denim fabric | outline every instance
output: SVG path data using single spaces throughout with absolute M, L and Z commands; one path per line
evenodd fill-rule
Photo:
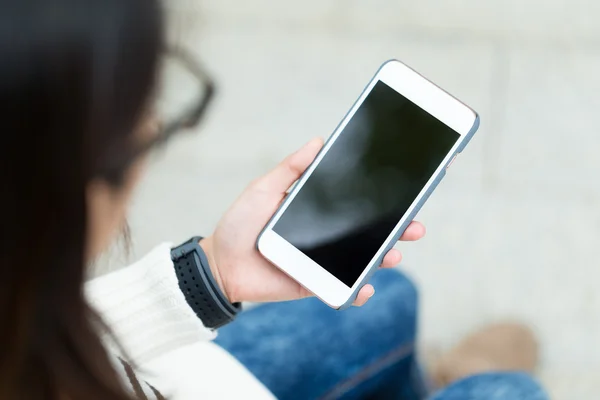
M 414 400 L 427 398 L 428 387 L 416 360 L 414 344 L 416 336 L 418 301 L 417 291 L 411 281 L 396 270 L 380 270 L 371 281 L 377 294 L 364 306 L 341 312 L 333 310 L 314 298 L 291 302 L 266 304 L 244 312 L 232 323 L 220 329 L 216 342 L 241 362 L 280 400 L 331 399 L 395 399 Z M 442 392 L 436 395 L 435 400 L 456 399 L 506 399 L 502 397 L 489 397 L 489 393 L 503 393 L 477 387 L 477 377 L 474 382 L 469 380 L 449 388 L 448 396 L 455 396 L 462 386 L 466 393 L 483 393 L 484 397 L 446 397 Z M 503 376 L 494 382 L 491 376 L 481 378 L 486 382 L 506 386 L 511 376 Z M 519 385 L 523 385 L 523 377 L 515 375 Z M 529 397 L 510 397 L 516 400 Z M 536 400 L 544 397 L 531 397 Z
M 457 382 L 432 397 L 432 400 L 542 400 L 550 399 L 544 391 L 529 375 L 522 373 L 490 373 L 469 377 Z

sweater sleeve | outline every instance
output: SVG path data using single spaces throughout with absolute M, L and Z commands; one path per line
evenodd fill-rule
M 85 288 L 87 299 L 111 329 L 129 357 L 137 363 L 145 363 L 181 347 L 201 341 L 208 341 L 215 338 L 216 333 L 205 327 L 187 303 L 179 287 L 170 255 L 170 244 L 162 244 L 136 263 L 126 268 L 100 277 L 88 282 Z M 110 342 L 106 344 L 116 351 Z

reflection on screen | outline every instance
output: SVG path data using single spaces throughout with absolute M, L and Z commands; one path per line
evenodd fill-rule
M 274 226 L 273 230 L 349 287 L 353 285 L 424 187 L 459 137 L 457 133 L 382 82 L 378 82 L 289 206 Z

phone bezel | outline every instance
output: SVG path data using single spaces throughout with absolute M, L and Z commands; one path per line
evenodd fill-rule
M 455 156 L 466 144 L 478 119 L 477 114 L 472 109 L 437 86 L 398 60 L 391 60 L 383 64 L 339 125 L 335 130 L 313 162 L 294 186 L 283 203 L 265 227 L 257 242 L 258 251 L 268 260 L 332 308 L 341 308 L 364 282 L 369 272 L 388 247 L 389 242 L 397 236 L 409 215 L 414 214 L 415 208 L 420 207 L 424 198 Z M 460 137 L 441 163 L 405 214 L 371 260 L 352 287 L 346 285 L 271 229 L 276 223 L 332 146 L 378 81 L 381 81 L 433 116 L 458 133 Z

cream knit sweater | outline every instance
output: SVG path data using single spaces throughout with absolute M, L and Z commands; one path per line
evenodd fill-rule
M 210 340 L 216 338 L 216 333 L 204 327 L 187 303 L 179 288 L 170 256 L 170 244 L 161 244 L 140 261 L 126 268 L 95 279 L 87 283 L 86 294 L 90 302 L 113 330 L 133 364 L 137 365 L 136 374 L 146 395 L 151 399 L 156 398 L 146 381 L 170 400 L 214 399 L 274 399 L 271 393 L 247 370 L 233 357 Z M 131 385 L 121 363 L 116 360 L 114 365 L 123 373 L 125 385 Z M 110 348 L 118 355 L 116 349 Z

